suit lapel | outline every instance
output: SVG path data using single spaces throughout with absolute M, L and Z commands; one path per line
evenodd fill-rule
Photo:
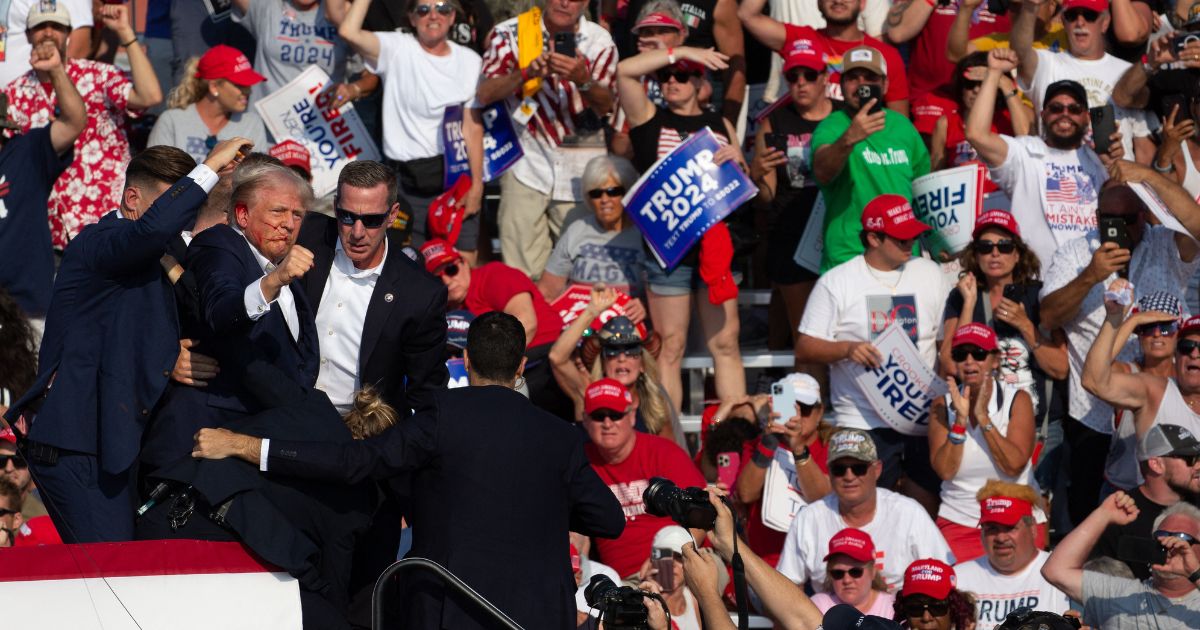
M 393 249 L 389 242 L 389 255 L 371 296 L 363 327 L 359 353 L 359 370 L 365 382 L 366 367 L 386 323 L 400 296 L 398 276 L 401 268 L 392 258 L 392 254 L 405 255 L 397 249 Z
M 334 257 L 337 237 L 337 225 L 335 221 L 330 221 L 327 228 L 322 235 L 322 243 L 324 247 L 312 248 L 314 256 L 314 267 L 303 279 L 303 287 L 309 302 L 315 312 L 320 305 L 324 289 L 327 283 Z

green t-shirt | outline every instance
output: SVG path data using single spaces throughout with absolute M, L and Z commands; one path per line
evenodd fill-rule
M 822 273 L 864 252 L 859 238 L 862 210 L 869 201 L 882 194 L 898 194 L 912 200 L 911 181 L 931 171 L 929 153 L 919 134 L 907 118 L 886 108 L 885 127 L 854 146 L 841 173 L 829 184 L 820 186 L 826 209 L 824 224 L 824 246 L 821 264 Z M 822 146 L 835 143 L 851 125 L 851 116 L 845 111 L 835 111 L 819 124 L 813 133 L 812 144 L 814 153 Z

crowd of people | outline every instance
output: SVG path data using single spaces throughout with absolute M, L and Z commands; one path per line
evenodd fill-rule
M 600 574 L 647 593 L 650 628 L 725 629 L 741 603 L 785 628 L 903 627 L 933 629 L 1200 628 L 1200 0 L 545 0 L 523 3 L 447 0 L 149 0 L 140 35 L 129 4 L 80 0 L 10 0 L 0 9 L 0 275 L 0 548 L 178 538 L 236 541 L 297 578 L 307 627 L 366 627 L 377 576 L 405 552 L 436 559 L 525 628 L 595 627 L 584 587 Z M 718 142 L 710 164 L 752 181 L 756 195 L 705 229 L 671 265 L 626 203 L 654 166 L 703 131 Z M 314 194 L 315 157 L 296 139 L 274 137 L 256 104 L 313 67 L 327 74 L 324 114 L 352 107 L 383 158 L 347 160 L 330 195 Z M 424 577 L 393 583 L 394 612 L 415 627 L 487 627 L 486 620 Z M 748 370 L 739 291 L 770 289 L 772 337 L 795 354 L 790 370 Z M 655 478 L 706 491 L 717 519 L 706 533 L 658 515 L 644 496 Z M 690 349 L 711 355 L 711 400 L 699 409 L 685 397 L 684 358 Z M 507 114 L 522 157 L 493 174 L 494 116 Z M 914 184 L 969 170 L 976 197 L 914 193 Z M 461 117 L 461 147 L 445 145 L 452 117 Z

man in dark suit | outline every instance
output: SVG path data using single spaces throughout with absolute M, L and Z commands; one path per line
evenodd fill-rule
M 244 369 L 257 359 L 276 366 L 284 376 L 305 387 L 315 384 L 319 359 L 314 316 L 299 280 L 312 267 L 313 253 L 300 246 L 294 246 L 304 216 L 312 201 L 312 188 L 288 167 L 270 163 L 258 163 L 241 168 L 235 173 L 232 224 L 215 225 L 196 236 L 189 245 L 184 265 L 195 277 L 199 298 L 198 351 L 216 360 L 221 369 L 203 388 L 172 384 L 148 431 L 140 460 L 151 471 L 188 453 L 194 433 L 202 427 L 215 427 L 263 409 L 258 400 L 243 384 Z
M 173 291 L 161 262 L 169 241 L 190 225 L 221 169 L 233 163 L 250 141 L 239 137 L 218 144 L 200 167 L 186 153 L 171 147 L 153 147 L 134 158 L 127 169 L 121 208 L 80 232 L 67 249 L 57 277 L 40 352 L 38 379 L 8 413 L 10 423 L 23 415 L 29 423 L 27 441 L 22 447 L 54 523 L 66 542 L 124 541 L 133 539 L 134 509 L 133 469 L 148 418 L 166 386 L 179 353 L 179 330 Z
M 524 328 L 514 316 L 495 311 L 476 318 L 469 331 L 465 358 L 471 386 L 436 393 L 430 410 L 421 411 L 376 438 L 344 444 L 274 440 L 209 429 L 197 433 L 193 456 L 213 459 L 235 456 L 249 462 L 266 464 L 260 467 L 275 474 L 350 482 L 414 471 L 413 543 L 411 554 L 439 562 L 526 629 L 575 627 L 574 582 L 569 562 L 568 531 L 614 539 L 623 531 L 624 519 L 620 504 L 587 463 L 580 433 L 535 406 L 513 389 L 524 366 Z M 409 627 L 467 629 L 488 627 L 484 616 L 428 576 L 407 577 L 393 602 L 404 611 Z

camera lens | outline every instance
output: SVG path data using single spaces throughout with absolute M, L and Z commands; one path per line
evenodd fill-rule
M 607 594 L 617 588 L 614 582 L 608 577 L 602 574 L 598 574 L 593 576 L 584 592 L 585 602 L 591 607 L 595 607 L 606 598 Z

